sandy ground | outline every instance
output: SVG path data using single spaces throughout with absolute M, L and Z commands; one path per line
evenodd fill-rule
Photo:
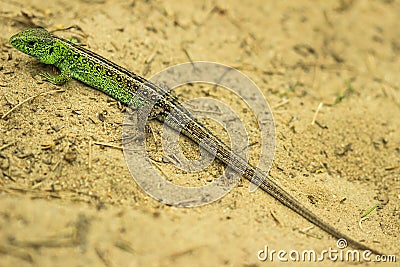
M 196 60 L 217 62 L 237 68 L 252 79 L 262 91 L 272 108 L 276 125 L 276 153 L 270 176 L 319 216 L 345 233 L 383 252 L 400 256 L 399 230 L 400 226 L 400 79 L 400 3 L 396 1 L 291 1 L 230 1 L 229 5 L 222 0 L 187 3 L 175 1 L 34 1 L 28 3 L 0 0 L 0 59 L 0 116 L 30 97 L 54 90 L 54 86 L 41 80 L 39 73 L 53 69 L 19 52 L 7 43 L 10 36 L 33 24 L 56 30 L 75 25 L 79 27 L 57 32 L 59 36 L 75 38 L 92 50 L 143 76 L 147 77 L 171 65 Z M 246 180 L 217 202 L 197 208 L 180 208 L 163 205 L 150 197 L 138 187 L 127 168 L 121 146 L 123 108 L 107 96 L 76 81 L 63 86 L 62 91 L 39 96 L 25 103 L 0 121 L 0 266 L 279 266 L 281 262 L 260 262 L 256 253 L 266 246 L 274 250 L 336 249 L 336 240 L 311 224 L 260 190 L 250 194 Z M 216 162 L 212 170 L 188 175 L 178 173 L 166 162 L 158 164 L 164 174 L 188 185 L 206 184 L 224 168 Z M 241 105 L 222 92 L 206 86 L 199 91 L 186 86 L 177 92 L 182 100 L 209 94 L 236 109 Z M 256 162 L 260 148 L 259 133 L 254 123 L 248 123 L 252 160 Z M 380 206 L 359 226 L 361 214 L 376 204 Z M 184 140 L 189 156 L 196 156 L 195 146 Z M 245 122 L 255 120 L 251 112 L 241 112 Z M 164 154 L 153 145 L 154 157 L 162 158 Z M 158 123 L 152 123 L 153 135 L 158 136 Z M 312 125 L 312 120 L 320 103 L 324 103 Z M 390 264 L 370 263 L 367 266 L 386 266 Z M 343 261 L 335 266 L 348 266 Z M 97 143 L 111 144 L 115 147 L 104 146 Z

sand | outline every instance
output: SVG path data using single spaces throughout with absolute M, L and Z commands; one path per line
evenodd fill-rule
M 12 48 L 7 40 L 15 33 L 32 25 L 40 25 L 65 38 L 74 38 L 92 50 L 138 74 L 147 77 L 176 64 L 192 61 L 218 62 L 240 70 L 258 86 L 271 107 L 276 126 L 276 152 L 269 176 L 320 217 L 345 233 L 384 253 L 400 255 L 400 177 L 400 38 L 399 23 L 400 5 L 398 1 L 241 1 L 210 1 L 186 3 L 175 1 L 31 1 L 24 3 L 2 0 L 0 6 L 0 59 L 0 116 L 4 115 L 19 103 L 33 97 L 0 121 L 0 266 L 264 266 L 279 266 L 280 260 L 261 262 L 256 255 L 266 246 L 271 250 L 322 250 L 336 247 L 336 240 L 281 204 L 263 191 L 248 192 L 249 182 L 243 179 L 232 191 L 218 201 L 196 208 L 183 208 L 165 205 L 152 198 L 139 187 L 129 172 L 121 146 L 124 116 L 124 108 L 107 96 L 75 80 L 59 88 L 42 80 L 39 73 L 57 71 Z M 220 100 L 235 110 L 245 123 L 250 141 L 251 162 L 257 163 L 262 145 L 254 114 L 240 101 L 221 90 L 208 85 L 189 86 L 177 88 L 178 98 L 185 100 L 205 95 Z M 172 167 L 155 141 L 160 139 L 161 125 L 153 121 L 149 126 L 148 140 L 150 155 L 167 179 L 184 186 L 207 185 L 224 170 L 224 166 L 216 162 L 205 171 L 187 174 Z M 189 158 L 198 158 L 198 147 L 182 138 L 182 147 Z M 220 133 L 219 124 L 205 119 L 205 124 Z M 362 220 L 360 215 L 378 203 L 379 207 Z M 347 266 L 347 262 L 339 262 L 334 266 Z M 301 262 L 298 265 L 320 265 Z

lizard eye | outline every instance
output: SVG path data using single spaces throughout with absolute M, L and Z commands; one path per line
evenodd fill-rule
M 33 48 L 35 43 L 34 41 L 30 41 L 27 43 L 28 47 Z

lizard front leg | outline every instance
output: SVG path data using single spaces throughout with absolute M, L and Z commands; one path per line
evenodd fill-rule
M 68 82 L 72 79 L 72 74 L 70 69 L 68 68 L 63 68 L 62 70 L 61 68 L 61 73 L 58 75 L 54 75 L 47 73 L 41 73 L 40 75 L 46 79 L 48 81 L 56 85 L 62 85 Z

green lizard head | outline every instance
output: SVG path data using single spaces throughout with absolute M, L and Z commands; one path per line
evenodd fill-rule
M 10 38 L 10 42 L 14 47 L 22 52 L 32 56 L 42 62 L 48 64 L 52 64 L 56 63 L 59 59 L 55 52 L 57 45 L 56 40 L 53 35 L 43 28 L 31 28 L 20 32 Z

